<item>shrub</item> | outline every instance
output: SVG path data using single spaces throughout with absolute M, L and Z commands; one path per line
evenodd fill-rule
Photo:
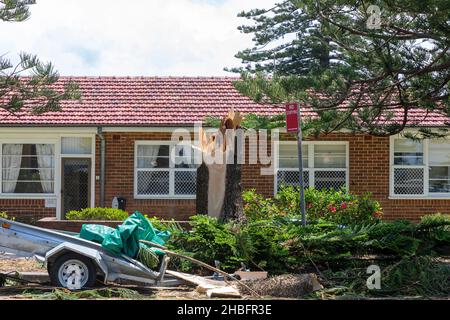
M 450 215 L 447 215 L 438 213 L 436 214 L 423 216 L 420 223 L 417 225 L 417 229 L 415 233 L 417 237 L 423 240 L 424 244 L 421 249 L 426 252 L 436 252 L 439 254 L 450 255 Z
M 15 221 L 16 219 L 17 218 L 8 216 L 7 212 L 3 212 L 5 211 L 1 212 L 0 213 L 0 218 L 8 219 L 12 221 Z
M 269 219 L 275 216 L 281 215 L 285 215 L 288 213 L 283 211 L 275 205 L 273 198 L 266 198 L 260 194 L 256 193 L 254 189 L 243 192 L 244 210 L 245 215 L 249 221 L 253 221 L 265 219 Z
M 169 242 L 169 246 L 180 250 L 196 259 L 203 261 L 210 264 L 214 265 L 214 260 L 218 260 L 222 263 L 222 267 L 226 269 L 234 267 L 240 259 L 237 256 L 237 244 L 235 234 L 231 231 L 233 227 L 233 223 L 220 223 L 217 218 L 210 217 L 205 215 L 197 215 L 190 218 L 191 230 L 176 233 Z
M 305 226 L 296 218 L 279 215 L 269 219 L 251 220 L 240 223 L 232 222 L 220 223 L 217 219 L 203 215 L 191 217 L 190 223 L 192 227 L 191 231 L 182 230 L 174 233 L 167 246 L 172 249 L 213 265 L 215 260 L 219 260 L 223 269 L 233 271 L 240 267 L 242 262 L 254 270 L 263 269 L 273 274 L 292 272 L 302 272 L 308 267 L 314 266 L 313 262 L 319 266 L 328 266 L 332 264 L 338 266 L 352 265 L 358 263 L 351 257 L 369 255 L 388 255 L 396 258 L 419 256 L 435 252 L 441 247 L 448 247 L 449 241 L 439 242 L 419 230 L 424 227 L 407 221 L 386 222 L 382 221 L 367 223 L 354 224 L 346 226 L 319 218 Z M 181 264 L 175 267 L 185 271 L 189 271 L 198 267 L 184 261 L 176 261 Z M 434 234 L 440 225 L 431 228 L 426 234 Z
M 66 220 L 95 220 L 122 221 L 128 218 L 129 214 L 125 211 L 119 209 L 107 208 L 87 208 L 80 211 L 69 211 L 66 215 Z
M 144 215 L 150 222 L 153 226 L 155 228 L 161 231 L 168 231 L 172 234 L 178 233 L 183 231 L 183 229 L 179 222 L 173 219 L 168 221 L 162 221 L 157 217 L 148 217 L 148 215 Z
M 367 194 L 359 196 L 344 191 L 324 190 L 320 191 L 313 188 L 309 188 L 305 190 L 305 202 L 307 217 L 308 221 L 315 221 L 322 219 L 340 224 L 347 225 L 358 223 L 371 223 L 379 221 L 382 216 L 382 210 L 380 204 L 376 201 L 371 199 L 371 195 Z M 244 191 L 243 198 L 245 203 L 244 208 L 245 214 L 249 220 L 268 219 L 278 216 L 298 216 L 300 213 L 300 202 L 299 192 L 296 188 L 290 187 L 283 187 L 274 198 L 265 198 L 261 195 L 257 194 L 254 190 Z
M 316 297 L 326 297 L 335 299 L 339 295 L 355 298 L 362 295 L 375 296 L 397 296 L 401 297 L 410 296 L 418 296 L 423 298 L 432 297 L 448 297 L 450 293 L 450 268 L 444 261 L 427 256 L 419 256 L 415 257 L 407 257 L 396 261 L 386 260 L 380 260 L 375 263 L 382 269 L 382 284 L 380 289 L 376 290 L 368 289 L 366 281 L 367 277 L 367 264 L 358 268 L 347 268 L 343 270 L 336 271 L 329 269 L 323 271 L 324 275 L 328 280 L 328 285 L 330 289 L 326 289 L 322 292 L 317 292 L 312 295 Z

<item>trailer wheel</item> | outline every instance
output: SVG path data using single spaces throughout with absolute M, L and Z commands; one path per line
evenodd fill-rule
M 89 287 L 93 287 L 96 282 L 96 268 L 91 259 L 75 253 L 67 253 L 57 258 L 49 267 L 49 273 L 50 279 L 53 285 L 70 289 L 71 290 L 76 290 Z

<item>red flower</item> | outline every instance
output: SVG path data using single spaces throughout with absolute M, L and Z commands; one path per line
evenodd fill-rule
M 312 207 L 312 203 L 308 203 L 306 207 L 307 209 L 311 209 Z
M 382 214 L 382 212 L 381 211 L 377 211 L 373 213 L 373 216 L 377 218 L 381 218 Z
M 336 207 L 335 207 L 331 204 L 329 205 L 328 206 L 328 210 L 333 213 L 335 213 L 337 211 Z
M 344 209 L 344 211 L 347 207 L 347 205 L 344 201 L 341 205 L 341 209 Z

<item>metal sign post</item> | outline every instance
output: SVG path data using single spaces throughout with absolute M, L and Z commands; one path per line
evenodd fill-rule
M 303 172 L 302 149 L 302 138 L 301 119 L 301 115 L 299 105 L 296 103 L 286 104 L 286 124 L 287 132 L 296 132 L 297 134 L 298 153 L 299 169 L 299 177 L 300 199 L 300 207 L 302 218 L 302 225 L 306 225 L 306 213 L 305 204 L 304 185 Z

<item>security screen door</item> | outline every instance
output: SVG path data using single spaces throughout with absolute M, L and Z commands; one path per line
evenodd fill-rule
M 64 217 L 67 212 L 73 210 L 79 210 L 90 207 L 91 187 L 90 189 L 91 165 L 91 159 L 79 158 L 62 158 L 62 188 L 61 192 L 62 196 L 62 212 Z

